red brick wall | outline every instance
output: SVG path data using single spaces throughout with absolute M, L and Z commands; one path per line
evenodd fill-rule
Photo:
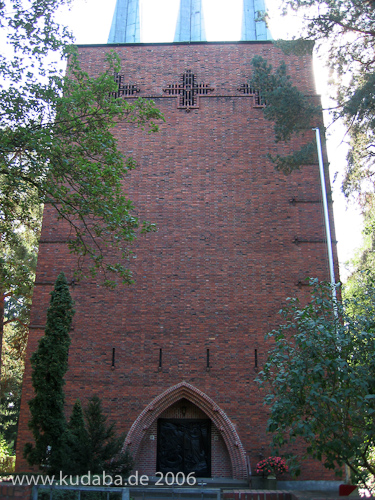
M 290 492 L 273 490 L 275 491 L 268 490 L 270 491 L 263 490 L 253 491 L 250 492 L 245 490 L 236 490 L 232 492 L 227 492 L 223 493 L 223 500 L 297 500 L 298 497 L 291 493 Z
M 16 486 L 11 483 L 0 482 L 0 500 L 9 500 L 13 499 L 26 500 L 31 500 L 32 486 Z
M 141 97 L 151 96 L 166 118 L 158 133 L 149 135 L 124 122 L 116 126 L 116 135 L 123 153 L 134 155 L 139 167 L 124 180 L 124 190 L 134 202 L 136 214 L 157 224 L 159 231 L 139 238 L 133 247 L 136 257 L 130 263 L 136 283 L 130 287 L 119 286 L 115 291 L 104 290 L 90 280 L 70 288 L 76 305 L 65 390 L 68 413 L 77 397 L 85 404 L 90 395 L 99 394 L 110 420 L 115 420 L 120 431 L 128 431 L 136 418 L 153 399 L 170 387 L 185 381 L 204 393 L 216 403 L 235 427 L 254 468 L 261 452 L 267 456 L 270 438 L 266 432 L 267 415 L 263 403 L 263 394 L 254 380 L 267 355 L 266 333 L 279 323 L 278 311 L 288 296 L 306 297 L 306 288 L 297 285 L 309 275 L 328 280 L 327 250 L 324 243 L 314 242 L 325 238 L 321 203 L 290 203 L 291 199 L 314 201 L 321 200 L 318 166 L 310 165 L 288 176 L 276 173 L 267 157 L 267 153 L 288 152 L 288 147 L 275 144 L 272 124 L 264 119 L 261 109 L 253 107 L 253 99 L 236 90 L 251 76 L 251 58 L 257 54 L 264 55 L 275 67 L 283 58 L 297 86 L 308 95 L 315 95 L 311 56 L 285 56 L 269 42 L 257 43 L 214 43 L 131 45 L 115 47 L 89 46 L 79 48 L 81 61 L 91 75 L 98 74 L 103 68 L 105 54 L 112 48 L 119 54 L 127 82 L 139 85 Z M 32 312 L 28 357 L 34 351 L 43 332 L 51 285 L 61 270 L 72 279 L 75 262 L 62 243 L 65 230 L 54 219 L 50 207 L 46 207 Z M 177 108 L 177 98 L 162 93 L 166 85 L 180 82 L 180 75 L 189 68 L 199 80 L 215 88 L 211 95 L 200 97 L 200 109 L 188 112 Z M 27 402 L 32 396 L 30 367 L 26 365 L 18 446 L 18 469 L 28 469 L 21 457 L 24 444 L 29 440 Z M 330 476 L 318 463 L 303 468 L 302 479 L 322 479 Z M 155 461 L 155 452 L 144 441 L 139 463 L 150 472 Z M 220 476 L 228 473 L 228 463 L 213 466 Z M 112 348 L 116 348 L 116 368 L 111 370 Z M 210 349 L 210 370 L 206 370 L 206 349 Z M 163 351 L 163 367 L 158 369 L 160 347 Z M 307 131 L 303 140 L 312 140 L 313 132 Z M 254 349 L 258 353 L 258 369 L 254 365 Z M 295 244 L 295 237 L 311 242 Z

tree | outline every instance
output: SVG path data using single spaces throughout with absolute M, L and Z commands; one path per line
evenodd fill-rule
M 24 454 L 30 465 L 36 465 L 52 474 L 60 470 L 65 457 L 66 450 L 65 446 L 66 426 L 64 411 L 64 394 L 63 390 L 64 376 L 68 368 L 68 355 L 70 343 L 70 328 L 74 313 L 73 304 L 66 279 L 63 273 L 57 277 L 54 289 L 51 293 L 50 305 L 47 314 L 47 320 L 45 334 L 40 340 L 38 348 L 31 357 L 32 370 L 32 380 L 35 396 L 29 403 L 31 415 L 29 426 L 33 433 L 35 445 L 28 443 L 25 447 Z
M 124 158 L 118 149 L 112 131 L 119 121 L 127 121 L 151 131 L 158 130 L 154 120 L 163 119 L 151 101 L 138 100 L 131 105 L 124 100 L 111 97 L 116 88 L 113 76 L 120 68 L 118 59 L 114 54 L 108 55 L 106 72 L 92 79 L 81 68 L 68 31 L 56 22 L 59 7 L 70 3 L 64 0 L 8 0 L 0 3 L 0 24 L 2 32 L 7 32 L 9 47 L 0 54 L 0 338 L 0 363 L 2 379 L 0 398 L 1 407 L 14 428 L 14 412 L 19 403 L 19 383 L 27 337 L 28 325 L 43 204 L 52 205 L 56 211 L 56 216 L 67 223 L 69 229 L 67 238 L 70 251 L 77 254 L 77 277 L 102 271 L 104 285 L 113 286 L 118 278 L 126 283 L 132 283 L 131 272 L 126 265 L 130 252 L 130 244 L 139 233 L 156 229 L 151 223 L 139 221 L 132 213 L 133 205 L 123 194 L 122 182 L 135 163 L 132 158 Z M 4 325 L 7 329 L 8 358 L 4 364 L 2 359 Z M 61 60 L 69 62 L 69 73 L 65 76 L 61 70 Z M 18 376 L 10 365 L 9 360 L 18 368 Z M 111 246 L 110 259 L 106 253 L 106 246 Z
M 344 302 L 333 303 L 330 286 L 316 284 L 310 303 L 303 307 L 294 299 L 281 312 L 286 323 L 269 335 L 275 343 L 258 381 L 266 386 L 267 394 L 265 400 L 270 406 L 271 413 L 268 428 L 274 435 L 274 446 L 281 446 L 300 437 L 308 444 L 307 453 L 320 460 L 330 469 L 346 463 L 363 483 L 375 470 L 373 461 L 375 424 L 373 419 L 375 391 L 374 362 L 374 270 L 373 246 L 375 230 L 374 217 L 374 104 L 374 56 L 375 14 L 372 2 L 332 0 L 283 0 L 281 4 L 285 15 L 295 10 L 305 21 L 295 40 L 275 43 L 286 53 L 302 54 L 313 47 L 309 43 L 315 43 L 316 50 L 325 56 L 335 81 L 333 96 L 336 102 L 330 113 L 333 120 L 342 119 L 347 126 L 349 141 L 348 166 L 343 186 L 346 195 L 356 195 L 364 210 L 366 225 L 367 247 L 357 259 L 357 270 L 347 290 Z M 251 85 L 258 90 L 265 101 L 264 116 L 275 122 L 275 141 L 288 141 L 311 126 L 315 126 L 321 112 L 306 114 L 310 101 L 298 93 L 289 109 L 284 103 L 289 94 L 294 95 L 293 81 L 286 76 L 282 66 L 275 70 L 260 58 L 254 58 Z M 310 155 L 309 144 L 299 151 L 294 151 L 286 157 L 278 155 L 271 158 L 277 169 L 287 173 L 314 160 Z M 295 120 L 289 115 L 294 105 L 294 113 L 302 117 Z
M 27 341 L 29 316 L 36 265 L 37 249 L 40 220 L 39 214 L 35 213 L 35 225 L 32 229 L 21 225 L 14 221 L 14 229 L 10 241 L 3 240 L 0 244 L 1 249 L 0 258 L 0 271 L 1 275 L 0 284 L 0 355 L 1 378 L 0 387 L 0 431 L 7 440 L 9 445 L 14 446 L 20 402 L 22 379 Z M 37 206 L 35 212 L 40 210 Z
M 107 419 L 103 414 L 101 402 L 97 396 L 93 396 L 89 401 L 89 403 L 84 413 L 86 418 L 86 430 L 88 437 L 88 458 L 87 466 L 89 471 L 93 474 L 101 474 L 105 471 L 117 475 L 127 476 L 130 472 L 133 466 L 133 461 L 128 451 L 122 451 L 125 438 L 125 434 L 117 435 L 114 423 L 107 425 Z
M 276 447 L 283 446 L 299 438 L 307 443 L 307 453 L 318 460 L 322 460 L 325 467 L 332 469 L 347 464 L 359 481 L 366 483 L 369 475 L 375 475 L 375 462 L 370 458 L 375 449 L 375 289 L 374 285 L 367 288 L 368 300 L 364 303 L 354 295 L 347 301 L 332 301 L 332 285 L 319 283 L 314 279 L 310 302 L 301 307 L 297 299 L 289 299 L 289 305 L 280 311 L 285 323 L 267 336 L 274 342 L 263 369 L 259 376 L 259 381 L 266 389 L 265 403 L 270 406 L 270 416 L 267 429 L 273 433 L 273 443 Z
M 137 100 L 130 104 L 123 99 L 113 97 L 116 86 L 113 75 L 120 70 L 119 60 L 113 53 L 108 56 L 106 70 L 94 79 L 81 69 L 69 32 L 56 21 L 61 6 L 69 4 L 71 0 L 7 0 L 0 3 L 0 25 L 2 33 L 6 33 L 9 46 L 0 55 L 0 270 L 0 305 L 7 308 L 11 297 L 23 305 L 31 295 L 35 259 L 13 258 L 24 246 L 22 237 L 26 230 L 38 237 L 41 205 L 46 204 L 54 206 L 57 217 L 64 221 L 68 227 L 67 241 L 70 251 L 77 254 L 77 276 L 102 271 L 102 282 L 113 287 L 117 279 L 131 284 L 131 273 L 126 264 L 130 251 L 130 244 L 139 233 L 154 230 L 154 225 L 139 220 L 134 216 L 132 203 L 123 193 L 122 183 L 127 173 L 136 166 L 133 158 L 124 158 L 111 131 L 120 122 L 126 121 L 150 131 L 157 131 L 156 121 L 163 118 L 151 101 Z M 69 61 L 68 75 L 63 74 L 61 61 Z M 18 321 L 20 316 L 7 315 L 6 320 Z M 104 250 L 111 245 L 110 257 Z M 3 310 L 0 306 L 0 322 Z
M 17 332 L 14 331 L 14 324 L 8 324 L 5 329 L 3 349 L 4 354 L 3 358 L 2 375 L 0 385 L 0 434 L 6 439 L 8 446 L 13 449 L 15 446 L 17 431 L 18 418 L 20 407 L 23 371 L 24 367 L 24 362 L 23 358 L 19 356 L 19 351 L 18 347 L 19 339 Z
M 133 466 L 133 460 L 128 450 L 122 451 L 125 439 L 125 434 L 117 434 L 115 424 L 107 424 L 107 417 L 103 414 L 102 403 L 98 396 L 93 396 L 83 412 L 79 399 L 75 402 L 70 420 L 65 433 L 65 437 L 62 443 L 65 452 L 60 467 L 64 475 L 80 476 L 88 474 L 101 476 L 105 473 L 127 477 Z
M 22 371 L 27 342 L 29 315 L 37 258 L 38 241 L 41 218 L 40 206 L 36 206 L 33 212 L 35 219 L 32 227 L 25 227 L 20 220 L 13 220 L 9 234 L 9 238 L 1 238 L 0 243 L 0 363 L 2 371 L 2 378 L 7 378 L 6 370 L 7 360 L 3 360 L 3 351 L 15 364 L 19 365 Z M 4 391 L 0 390 L 0 400 L 3 396 Z
M 321 107 L 315 104 L 294 86 L 291 78 L 286 71 L 286 66 L 283 61 L 276 70 L 261 56 L 255 56 L 252 61 L 253 71 L 250 86 L 259 92 L 261 101 L 265 104 L 263 112 L 265 118 L 274 122 L 275 142 L 289 142 L 292 138 L 301 134 L 310 129 L 315 119 L 315 126 L 321 119 Z M 276 170 L 288 174 L 304 165 L 314 161 L 316 148 L 315 142 L 309 142 L 287 156 L 277 155 L 268 155 L 270 160 L 274 163 Z M 311 43 L 299 43 L 299 53 L 303 54 L 307 51 L 311 51 Z M 284 50 L 288 50 L 291 44 L 283 43 Z
M 71 322 L 74 314 L 73 303 L 65 276 L 62 272 L 57 278 L 48 309 L 45 334 L 39 342 L 38 348 L 31 357 L 32 370 L 32 380 L 35 396 L 29 403 L 31 415 L 29 426 L 33 433 L 35 444 L 26 443 L 24 454 L 30 465 L 38 465 L 41 469 L 50 474 L 58 473 L 80 475 L 87 474 L 88 470 L 93 474 L 100 474 L 104 471 L 124 475 L 129 473 L 133 464 L 130 454 L 122 451 L 125 436 L 116 434 L 114 422 L 107 426 L 100 399 L 96 396 L 91 398 L 84 413 L 78 400 L 74 405 L 69 423 L 67 424 L 64 411 L 65 396 L 63 390 L 65 374 L 68 368 L 68 360 Z
M 374 185 L 372 179 L 374 171 L 375 148 L 374 139 L 375 122 L 374 118 L 375 86 L 375 60 L 374 56 L 375 42 L 375 13 L 373 2 L 358 0 L 282 0 L 281 5 L 284 15 L 296 12 L 302 20 L 302 28 L 295 37 L 305 41 L 315 41 L 317 49 L 331 70 L 334 83 L 332 86 L 336 107 L 332 110 L 334 119 L 342 118 L 347 127 L 350 140 L 350 147 L 348 155 L 348 168 L 343 187 L 346 194 L 354 192 L 365 192 L 370 188 L 372 194 Z M 294 46 L 299 47 L 298 40 Z
M 78 399 L 74 404 L 66 434 L 66 438 L 67 446 L 69 451 L 65 458 L 64 464 L 62 464 L 62 468 L 65 474 L 76 475 L 83 475 L 89 473 L 88 464 L 90 459 L 89 454 L 89 437 L 85 427 L 84 415 L 80 401 Z
M 373 267 L 375 220 L 374 202 L 375 198 L 375 65 L 375 15 L 374 2 L 370 0 L 281 0 L 280 7 L 284 15 L 296 14 L 303 22 L 293 41 L 288 42 L 276 41 L 285 53 L 300 53 L 306 43 L 315 43 L 315 51 L 331 70 L 331 95 L 333 102 L 330 112 L 332 121 L 341 120 L 345 124 L 347 132 L 343 140 L 348 144 L 347 165 L 342 190 L 347 197 L 354 197 L 362 208 L 365 221 L 365 233 L 367 240 L 362 255 L 356 260 L 360 267 L 355 270 L 360 272 Z M 305 158 L 296 156 L 294 166 L 302 166 Z
M 351 269 L 351 273 L 344 288 L 345 296 L 349 298 L 354 294 L 361 295 L 363 302 L 367 300 L 366 295 L 367 285 L 375 282 L 375 213 L 374 206 L 375 198 L 371 199 L 373 200 L 367 199 L 366 208 L 363 214 L 364 225 L 364 229 L 362 232 L 364 238 L 361 247 L 357 250 L 355 255 L 350 261 Z
M 107 425 L 107 418 L 103 415 L 102 402 L 97 396 L 92 396 L 83 412 L 79 399 L 75 402 L 65 436 L 66 451 L 61 468 L 63 474 L 75 476 L 87 475 L 90 471 L 91 477 L 97 475 L 102 479 L 104 471 L 108 475 L 118 475 L 122 477 L 127 477 L 133 466 L 133 461 L 128 451 L 122 451 L 125 438 L 124 434 L 117 435 L 114 423 Z

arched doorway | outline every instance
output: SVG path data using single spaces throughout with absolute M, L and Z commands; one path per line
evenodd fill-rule
M 186 382 L 182 382 L 159 395 L 146 407 L 133 424 L 127 436 L 125 443 L 143 472 L 149 474 L 154 474 L 159 466 L 165 467 L 169 465 L 162 462 L 163 439 L 160 434 L 162 426 L 166 429 L 166 439 L 172 439 L 170 447 L 176 446 L 180 449 L 179 457 L 175 455 L 175 467 L 181 467 L 193 457 L 195 459 L 188 466 L 187 470 L 192 467 L 200 470 L 196 477 L 231 477 L 237 479 L 243 479 L 247 478 L 245 452 L 235 428 L 225 413 L 214 401 L 201 391 Z M 181 440 L 177 444 L 176 439 Z

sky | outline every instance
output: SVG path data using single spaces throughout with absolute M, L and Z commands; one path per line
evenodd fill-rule
M 346 131 L 342 128 L 329 126 L 328 131 L 328 154 L 330 165 L 330 174 L 333 191 L 336 237 L 338 241 L 338 249 L 341 278 L 344 282 L 348 274 L 344 263 L 353 256 L 355 249 L 361 245 L 361 218 L 354 202 L 348 204 L 339 190 L 345 165 L 346 148 L 343 142 Z M 74 0 L 71 10 L 63 13 L 60 21 L 68 25 L 74 33 L 77 44 L 106 44 L 108 37 L 116 0 Z M 172 42 L 178 12 L 179 0 L 140 0 L 141 32 L 141 41 L 145 43 L 160 42 Z M 202 0 L 205 19 L 207 41 L 233 41 L 240 39 L 242 6 L 242 0 L 206 0 Z M 266 0 L 267 7 L 270 17 L 270 28 L 273 38 L 290 38 L 299 24 L 298 17 L 288 18 L 280 18 L 277 12 L 278 0 Z M 328 106 L 327 85 L 328 73 L 317 58 L 314 61 L 317 92 L 322 95 L 323 107 Z M 326 119 L 326 127 L 330 120 Z

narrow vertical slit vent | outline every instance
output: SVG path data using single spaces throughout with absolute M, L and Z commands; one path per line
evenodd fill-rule
M 258 368 L 258 354 L 257 349 L 254 349 L 254 364 L 255 368 Z
M 115 348 L 113 348 L 112 351 L 112 366 L 114 369 L 115 365 Z
M 206 353 L 206 369 L 209 370 L 210 368 L 210 352 L 209 348 L 207 348 Z
M 162 348 L 160 348 L 159 351 L 159 366 L 158 366 L 160 370 L 162 367 Z

